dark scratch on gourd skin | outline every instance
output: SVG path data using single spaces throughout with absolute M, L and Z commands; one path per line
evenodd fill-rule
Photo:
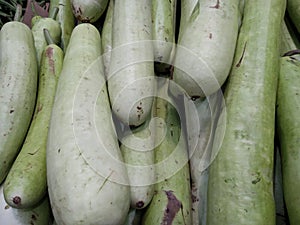
M 113 171 L 111 171 L 107 178 L 105 178 L 104 182 L 103 182 L 98 191 L 98 194 L 100 192 L 110 177 L 112 175 Z
M 34 155 L 41 149 L 39 148 L 37 149 L 33 152 L 29 152 L 28 154 L 30 155 Z
M 236 67 L 240 67 L 241 64 L 245 53 L 247 42 L 246 42 L 244 46 L 242 54 L 237 64 L 236 63 Z

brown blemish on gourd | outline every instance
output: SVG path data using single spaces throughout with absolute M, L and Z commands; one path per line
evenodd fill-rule
M 220 2 L 221 1 L 217 0 L 217 2 L 215 6 L 210 6 L 210 8 L 212 8 L 219 9 L 220 7 Z
M 82 12 L 81 7 L 75 8 L 72 4 L 73 11 L 77 20 L 81 21 L 83 23 L 91 23 L 89 22 L 95 18 L 96 17 L 90 17 L 92 18 L 86 17 L 84 17 Z
M 138 201 L 136 204 L 137 209 L 138 208 L 142 208 L 144 206 L 144 202 L 142 201 Z
M 45 51 L 46 56 L 48 59 L 48 61 L 50 68 L 51 73 L 55 74 L 55 68 L 53 56 L 53 49 L 54 48 L 51 47 L 47 48 L 46 53 Z
M 165 209 L 163 220 L 161 224 L 166 225 L 172 225 L 173 223 L 173 221 L 176 215 L 182 208 L 182 204 L 176 197 L 173 193 L 173 191 L 169 190 L 170 191 L 165 191 L 166 195 L 167 195 L 168 201 L 167 205 Z
M 43 105 L 41 104 L 39 104 L 37 108 L 37 112 L 38 114 L 41 110 L 42 112 Z
M 139 121 L 141 119 L 141 115 L 145 113 L 144 112 L 142 105 L 142 103 L 141 101 L 137 107 L 136 107 L 138 115 L 137 116 Z
M 13 199 L 13 203 L 18 206 L 19 205 L 21 204 L 21 197 L 17 196 L 16 195 Z

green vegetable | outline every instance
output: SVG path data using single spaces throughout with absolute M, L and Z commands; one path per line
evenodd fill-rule
M 152 199 L 154 192 L 154 188 L 153 184 L 155 183 L 154 174 L 154 131 L 149 124 L 149 118 L 145 123 L 129 132 L 122 139 L 120 148 L 126 164 L 130 185 L 131 197 L 131 207 L 139 209 L 146 207 Z
M 61 41 L 60 45 L 64 52 L 66 51 L 69 41 L 73 28 L 74 30 L 75 24 L 75 18 L 72 9 L 71 0 L 52 0 L 50 1 L 50 5 L 49 14 L 51 15 L 57 6 L 58 12 L 56 16 L 56 21 L 58 21 L 60 25 L 61 29 Z
M 109 75 L 107 79 L 110 99 L 112 109 L 117 118 L 125 124 L 136 126 L 141 125 L 151 113 L 153 98 L 155 91 L 155 84 L 153 54 L 152 30 L 151 13 L 151 1 L 147 0 L 114 0 L 112 47 L 112 51 Z
M 154 47 L 154 51 L 155 71 L 160 74 L 161 73 L 169 73 L 170 69 L 174 56 L 175 44 L 176 8 L 176 0 L 152 0 L 152 22 L 153 30 L 152 34 L 154 42 L 153 41 Z
M 192 224 L 192 216 L 191 212 L 192 200 L 190 183 L 190 179 L 188 159 L 188 150 L 186 145 L 186 141 L 178 112 L 174 106 L 173 100 L 169 98 L 167 93 L 168 87 L 168 81 L 158 89 L 164 94 L 159 94 L 155 99 L 153 116 L 162 119 L 156 125 L 156 142 L 157 147 L 155 149 L 155 164 L 156 182 L 154 186 L 155 192 L 152 200 L 146 210 L 141 221 L 143 225 L 171 224 L 175 225 L 179 224 L 190 225 Z
M 3 185 L 0 185 L 0 212 L 1 224 L 25 225 L 45 225 L 50 224 L 51 220 L 51 210 L 48 196 L 46 196 L 34 207 L 27 209 L 21 209 L 13 208 L 8 205 L 7 204 L 4 198 L 3 191 Z
M 47 192 L 46 171 L 46 148 L 49 124 L 56 90 L 56 86 L 62 66 L 63 60 L 63 51 L 56 45 L 54 43 L 47 45 L 42 54 L 38 90 L 37 101 L 33 118 L 31 122 L 30 127 L 25 140 L 21 149 L 9 172 L 4 184 L 4 196 L 7 202 L 11 207 L 20 208 L 30 208 L 36 205 L 44 197 Z
M 36 50 L 38 66 L 40 67 L 41 63 L 41 57 L 44 50 L 47 45 L 47 43 L 44 36 L 44 29 L 50 30 L 49 31 L 49 32 L 54 41 L 55 44 L 59 44 L 61 39 L 61 30 L 60 25 L 55 19 L 58 12 L 58 8 L 55 9 L 49 17 L 41 17 L 38 19 L 35 18 L 33 24 L 32 28 L 31 28 L 34 39 L 35 50 Z
M 58 84 L 50 122 L 47 147 L 47 174 L 48 190 L 53 213 L 57 224 L 87 225 L 92 224 L 121 224 L 125 221 L 130 205 L 130 196 L 129 181 L 112 121 L 111 113 L 101 58 L 101 40 L 99 32 L 93 24 L 83 23 L 76 26 L 73 30 L 65 56 L 62 70 Z
M 173 79 L 190 97 L 205 97 L 217 91 L 224 83 L 229 73 L 231 67 L 239 29 L 240 13 L 240 0 L 220 0 L 216 1 L 206 0 L 201 1 L 193 1 L 186 4 L 184 0 L 182 3 L 188 10 L 182 9 L 185 18 L 183 24 L 180 25 L 179 38 L 174 63 L 176 65 L 174 69 Z M 175 96 L 178 88 L 175 86 L 176 89 L 170 88 Z M 190 4 L 195 2 L 192 9 Z
M 18 153 L 23 142 L 30 124 L 31 119 L 34 112 L 37 90 L 37 66 L 36 55 L 34 49 L 33 37 L 30 29 L 25 24 L 15 21 L 5 23 L 0 32 L 0 116 L 0 183 L 2 183 L 8 172 L 14 160 Z
M 207 218 L 207 225 L 221 224 L 226 225 L 238 224 L 243 225 L 258 224 L 275 225 L 275 207 L 273 187 L 273 172 L 276 94 L 277 90 L 277 80 L 279 71 L 280 37 L 285 8 L 285 1 L 279 0 L 255 1 L 245 1 L 243 22 L 240 30 L 232 68 L 224 93 L 225 105 L 221 112 L 216 131 L 213 146 L 213 160 L 209 170 Z M 224 137 L 220 138 L 220 132 L 225 129 Z
M 104 12 L 108 4 L 108 0 L 71 0 L 72 7 L 73 9 L 73 13 L 77 19 L 78 20 L 82 22 L 87 22 L 92 23 L 97 21 L 101 16 Z
M 300 152 L 299 145 L 299 140 L 300 122 L 299 118 L 300 102 L 300 96 L 299 98 L 300 89 L 299 85 L 300 79 L 300 61 L 291 57 L 282 57 L 280 61 L 280 73 L 278 85 L 277 104 L 277 128 L 280 145 L 280 150 L 282 158 L 282 173 L 284 197 L 287 209 L 288 217 L 291 225 L 295 225 L 300 223 L 300 211 L 299 206 L 300 202 L 299 193 L 300 184 L 299 165 Z
M 191 179 L 191 183 L 193 199 L 192 212 L 194 224 L 206 224 L 207 187 L 209 170 L 208 168 L 211 162 L 211 157 L 212 147 L 216 126 L 221 108 L 224 107 L 223 96 L 222 92 L 219 91 L 203 99 L 193 100 L 184 95 L 184 103 L 186 123 L 189 154 L 189 160 Z

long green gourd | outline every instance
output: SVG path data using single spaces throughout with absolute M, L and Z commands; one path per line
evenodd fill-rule
M 192 225 L 192 202 L 189 167 L 188 160 L 188 151 L 182 125 L 181 117 L 176 105 L 167 93 L 169 81 L 165 81 L 159 88 L 159 92 L 162 92 L 155 99 L 153 116 L 163 119 L 161 121 L 157 120 L 156 129 L 156 138 L 155 142 L 157 146 L 154 151 L 155 166 L 156 182 L 154 186 L 155 192 L 152 200 L 144 213 L 141 224 L 146 225 L 168 224 L 177 225 L 181 224 L 188 225 Z
M 155 172 L 154 161 L 154 130 L 150 123 L 150 117 L 145 123 L 140 126 L 136 128 L 130 129 L 126 135 L 121 139 L 121 143 L 120 148 L 125 162 L 130 183 L 131 201 L 131 207 L 133 208 L 140 209 L 144 208 L 148 205 L 152 198 L 154 193 L 154 185 L 155 181 L 154 176 Z
M 186 0 L 182 2 L 182 13 L 183 17 L 181 20 L 178 43 L 174 61 L 175 66 L 174 70 L 173 79 L 178 86 L 191 97 L 204 97 L 210 95 L 218 90 L 223 84 L 228 76 L 232 64 L 236 42 L 239 30 L 241 3 L 239 0 L 223 0 L 213 1 L 209 0 L 197 1 Z M 171 91 L 176 96 L 177 89 L 172 86 Z
M 0 89 L 0 146 L 0 183 L 2 183 L 19 151 L 28 130 L 34 110 L 37 92 L 37 77 L 38 79 L 36 53 L 34 50 L 34 42 L 31 30 L 23 23 L 17 21 L 13 21 L 4 24 L 0 33 Z
M 30 208 L 36 205 L 47 193 L 46 162 L 46 148 L 50 119 L 58 81 L 62 67 L 64 55 L 62 49 L 52 42 L 47 45 L 42 53 L 41 64 L 39 75 L 39 79 L 37 100 L 34 115 L 24 142 L 20 151 L 12 166 L 4 183 L 4 196 L 7 202 L 11 207 L 18 208 Z
M 284 0 L 275 0 L 259 1 L 247 0 L 245 3 L 244 14 L 231 71 L 225 91 L 225 107 L 221 113 L 216 132 L 218 136 L 220 130 L 225 129 L 224 139 L 215 138 L 213 145 L 213 153 L 214 159 L 209 170 L 207 221 L 208 225 L 221 224 L 225 225 L 240 224 L 256 224 L 275 225 L 275 204 L 273 192 L 273 172 L 276 94 L 279 69 L 280 44 L 281 40 L 280 36 L 286 3 Z M 223 112 L 227 112 L 226 118 Z
M 209 166 L 211 162 L 212 147 L 215 134 L 216 126 L 220 112 L 224 104 L 222 91 L 219 91 L 203 99 L 192 100 L 185 96 L 184 97 L 184 103 L 186 123 L 186 127 L 189 155 L 189 160 L 191 179 L 191 184 L 193 199 L 192 211 L 193 223 L 202 225 L 206 224 L 207 189 L 208 183 Z
M 172 62 L 173 62 L 175 50 L 175 42 L 176 14 L 176 10 L 177 0 L 152 0 L 152 25 L 153 29 L 152 33 L 153 41 L 155 68 L 156 74 L 169 74 Z
M 86 225 L 99 224 L 110 224 L 115 225 L 124 223 L 130 204 L 130 195 L 129 182 L 126 169 L 124 164 L 112 119 L 101 57 L 101 40 L 99 32 L 95 26 L 89 23 L 83 23 L 76 26 L 72 33 L 68 48 L 65 55 L 61 75 L 58 82 L 56 95 L 51 116 L 47 147 L 47 173 L 48 191 L 54 217 L 58 224 Z
M 295 58 L 286 56 L 280 59 L 280 73 L 278 85 L 277 104 L 277 128 L 280 146 L 280 151 L 282 159 L 282 167 L 283 189 L 287 212 L 290 224 L 295 225 L 300 223 L 300 213 L 299 206 L 300 202 L 299 193 L 300 186 L 299 165 L 299 159 L 300 155 L 299 142 L 300 120 L 299 121 L 300 99 L 299 95 L 300 91 L 299 85 L 300 79 L 300 60 Z
M 155 84 L 153 54 L 151 10 L 152 4 L 151 0 L 114 0 L 114 7 L 112 29 L 112 52 L 109 71 L 109 75 L 107 78 L 107 84 L 112 110 L 118 119 L 127 125 L 138 126 L 145 122 L 146 118 L 150 115 L 153 101 L 153 97 L 155 94 Z

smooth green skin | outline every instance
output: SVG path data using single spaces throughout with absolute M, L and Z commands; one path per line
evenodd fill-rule
M 221 0 L 217 1 L 205 0 L 197 2 L 194 8 L 188 10 L 189 13 L 185 12 L 186 21 L 180 26 L 178 43 L 174 60 L 175 68 L 174 66 L 173 81 L 186 92 L 190 97 L 204 97 L 212 94 L 219 90 L 227 78 L 229 74 L 233 59 L 236 42 L 238 36 L 240 19 L 240 0 Z M 175 90 L 170 89 L 175 96 L 178 89 L 175 85 Z M 189 17 L 187 16 L 191 13 Z
M 25 225 L 45 225 L 50 224 L 51 220 L 51 210 L 48 196 L 46 196 L 42 199 L 40 203 L 34 207 L 29 209 L 19 209 L 13 208 L 8 206 L 4 198 L 3 193 L 3 185 L 1 185 L 0 188 L 0 214 L 1 224 Z
M 102 37 L 101 42 L 103 53 L 102 58 L 103 56 L 103 61 L 105 72 L 105 76 L 108 76 L 109 70 L 110 61 L 111 57 L 112 45 L 112 26 L 114 2 L 115 1 L 111 0 L 109 3 L 106 15 L 103 26 L 101 36 Z
M 46 162 L 48 191 L 54 217 L 58 224 L 86 225 L 99 224 L 106 224 L 115 225 L 124 223 L 130 204 L 130 194 L 129 183 L 125 165 L 124 165 L 115 131 L 112 123 L 111 112 L 103 71 L 103 66 L 101 62 L 101 40 L 99 32 L 95 26 L 89 23 L 83 23 L 76 26 L 73 30 L 68 48 L 64 58 L 63 68 L 58 82 L 56 95 L 51 116 L 50 125 L 48 136 Z M 94 107 L 89 108 L 84 104 L 88 101 L 93 101 Z M 101 142 L 89 141 L 90 134 L 95 135 L 95 139 Z M 87 82 L 86 89 L 82 90 L 82 82 Z M 91 119 L 89 112 L 94 109 L 94 113 Z M 91 125 L 96 127 L 96 135 Z M 80 120 L 76 116 L 80 112 Z
M 299 85 L 300 79 L 300 61 L 296 60 L 291 57 L 282 57 L 280 60 L 280 73 L 278 85 L 277 100 L 277 128 L 280 145 L 280 150 L 282 158 L 282 171 L 284 196 L 289 219 L 291 225 L 295 225 L 300 224 L 300 208 L 299 210 L 300 198 L 299 194 L 300 186 L 300 173 L 299 175 L 300 166 L 299 162 L 300 156 L 299 142 L 300 122 L 299 114 L 300 110 L 300 96 L 299 98 L 300 89 Z
M 192 200 L 190 183 L 189 164 L 183 162 L 188 160 L 188 152 L 186 144 L 184 140 L 178 141 L 183 136 L 179 116 L 175 108 L 169 103 L 165 99 L 157 98 L 154 107 L 156 107 L 154 115 L 163 119 L 166 124 L 166 135 L 161 143 L 155 149 L 155 162 L 157 167 L 155 167 L 157 177 L 159 182 L 154 185 L 155 191 L 153 198 L 142 219 L 142 225 L 171 224 L 164 221 L 165 211 L 168 204 L 167 196 L 165 191 L 173 191 L 173 193 L 183 206 L 176 214 L 171 225 L 183 224 L 182 225 L 192 225 L 192 213 L 191 215 Z M 166 176 L 164 180 L 158 179 L 169 173 L 170 170 L 175 172 L 169 177 Z M 175 158 L 169 161 L 163 161 L 170 157 L 170 154 L 176 154 Z M 177 147 L 177 153 L 174 153 L 175 147 Z M 162 166 L 157 166 L 160 162 Z
M 287 7 L 286 5 L 287 11 L 290 17 L 298 32 L 300 32 L 300 2 L 297 0 L 287 0 Z
M 95 22 L 101 17 L 105 10 L 108 4 L 109 0 L 71 0 L 73 11 L 74 16 L 80 21 L 83 22 L 87 22 L 91 23 Z
M 56 91 L 56 87 L 62 66 L 64 57 L 62 49 L 55 44 L 50 44 L 45 49 L 42 55 L 41 68 L 39 76 L 39 80 L 37 101 L 33 118 L 27 135 L 24 143 L 17 157 L 12 166 L 4 183 L 4 194 L 6 201 L 11 207 L 18 208 L 29 208 L 34 206 L 45 196 L 47 189 L 46 166 L 46 148 L 49 124 L 55 95 Z M 21 197 L 21 202 L 14 202 L 15 197 Z
M 113 33 L 112 37 L 113 47 L 110 66 L 110 73 L 107 82 L 108 90 L 112 109 L 117 118 L 125 124 L 129 125 L 138 126 L 145 122 L 150 114 L 155 93 L 155 78 L 153 57 L 152 32 L 151 12 L 152 3 L 148 0 L 114 0 Z M 119 35 L 113 35 L 117 33 Z
M 32 32 L 34 39 L 34 44 L 36 52 L 38 65 L 40 69 L 42 54 L 44 50 L 47 45 L 46 38 L 45 40 L 43 29 L 48 29 L 51 36 L 55 44 L 59 44 L 61 39 L 61 29 L 60 25 L 57 21 L 52 18 L 42 18 L 42 17 L 39 19 L 34 21 L 34 25 L 32 27 Z
M 131 199 L 131 207 L 134 208 L 140 209 L 144 208 L 148 205 L 152 198 L 154 193 L 154 187 L 153 185 L 155 181 L 154 176 L 154 137 L 149 127 L 149 121 L 147 121 L 139 127 L 135 128 L 124 137 L 122 138 L 120 148 L 125 162 L 130 183 Z
M 154 42 L 153 41 L 154 47 L 154 60 L 159 63 L 155 63 L 155 70 L 159 73 L 165 72 L 169 72 L 173 57 L 172 51 L 175 47 L 170 43 L 175 43 L 175 20 L 176 20 L 175 16 L 176 8 L 175 10 L 176 0 L 152 0 L 152 35 Z
M 14 160 L 18 153 L 23 142 L 30 124 L 30 122 L 34 112 L 37 90 L 37 80 L 38 76 L 37 71 L 37 64 L 32 33 L 26 25 L 20 22 L 8 22 L 2 27 L 0 35 L 0 105 L 0 157 L 0 183 L 2 183 L 8 172 Z
M 235 57 L 225 92 L 225 107 L 218 122 L 216 133 L 224 127 L 225 131 L 224 139 L 215 138 L 213 148 L 213 155 L 217 154 L 209 169 L 207 220 L 207 225 L 214 225 L 218 224 L 229 225 L 235 224 L 246 225 L 256 224 L 275 225 L 275 205 L 273 193 L 273 170 L 276 96 L 279 67 L 279 59 L 281 26 L 285 9 L 285 1 L 279 0 L 256 1 L 248 0 L 245 4 L 243 21 L 239 35 Z M 226 110 L 227 116 L 223 116 Z
M 71 1 L 69 0 L 51 0 L 50 3 L 50 7 L 49 12 L 50 16 L 55 7 L 58 7 L 58 12 L 56 17 L 56 21 L 58 21 L 60 25 L 61 29 L 61 41 L 60 45 L 61 47 L 64 51 L 65 52 L 68 46 L 71 34 L 75 26 L 75 18 L 72 9 Z

